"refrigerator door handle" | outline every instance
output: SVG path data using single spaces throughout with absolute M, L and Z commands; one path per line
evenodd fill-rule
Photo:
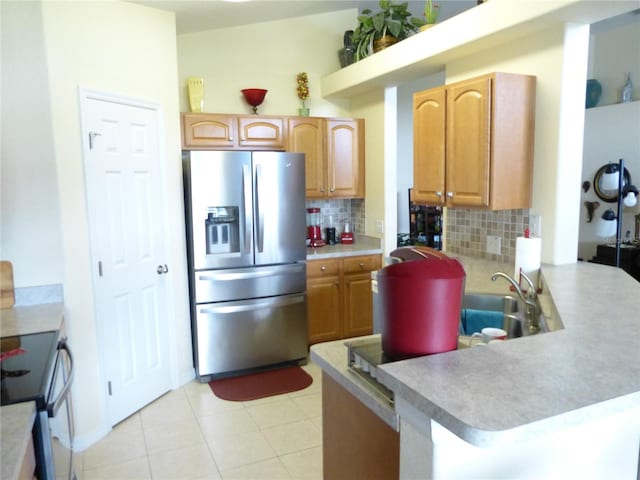
M 297 265 L 283 266 L 278 266 L 274 268 L 262 267 L 258 270 L 244 271 L 238 271 L 210 272 L 198 274 L 198 280 L 205 281 L 209 280 L 214 281 L 246 280 L 254 278 L 265 277 L 279 275 L 289 275 L 293 273 L 299 273 L 304 271 L 305 265 L 303 264 L 295 264 Z
M 252 215 L 252 210 L 251 195 L 248 194 L 252 191 L 252 177 L 250 167 L 248 164 L 243 164 L 243 192 L 245 216 L 244 241 L 245 246 L 244 249 L 245 253 L 249 252 L 251 248 L 251 228 L 253 220 Z
M 256 168 L 256 184 L 255 195 L 256 213 L 258 221 L 257 230 L 257 248 L 258 252 L 262 253 L 264 248 L 264 213 L 262 209 L 260 204 L 261 200 L 261 193 L 263 190 L 261 165 L 257 163 Z
M 296 296 L 277 297 L 247 304 L 224 305 L 203 307 L 198 310 L 202 314 L 225 314 L 242 312 L 247 311 L 254 311 L 260 308 L 270 308 L 280 306 L 290 305 L 300 303 L 304 301 L 304 295 L 294 295 Z

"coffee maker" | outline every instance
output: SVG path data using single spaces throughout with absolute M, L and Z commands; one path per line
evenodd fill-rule
M 313 208 L 307 208 L 307 245 L 310 247 L 320 247 L 325 245 L 325 241 L 322 239 L 321 228 L 321 221 L 320 208 L 315 207 Z

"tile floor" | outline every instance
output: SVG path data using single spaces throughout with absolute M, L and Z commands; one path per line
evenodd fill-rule
M 86 450 L 76 455 L 76 470 L 79 480 L 110 479 L 170 479 L 275 480 L 322 479 L 321 386 L 321 369 L 309 361 L 303 368 L 315 379 L 310 386 L 298 392 L 246 402 L 230 402 L 215 397 L 207 384 L 201 384 L 195 381 L 165 395 L 116 426 L 108 436 Z

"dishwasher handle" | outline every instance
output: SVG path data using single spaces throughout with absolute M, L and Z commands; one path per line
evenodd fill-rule
M 64 362 L 62 358 L 60 358 L 61 353 L 64 352 L 69 360 L 69 367 L 68 374 L 65 379 L 64 371 L 63 374 L 64 384 L 54 400 L 48 402 L 46 408 L 48 416 L 51 418 L 55 416 L 60 407 L 66 399 L 72 384 L 74 373 L 74 364 L 73 355 L 65 337 L 59 340 L 57 347 L 58 352 L 51 385 L 51 395 L 57 382 L 57 378 L 64 366 Z

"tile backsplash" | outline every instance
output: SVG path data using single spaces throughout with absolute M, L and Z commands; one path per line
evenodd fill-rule
M 306 200 L 306 208 L 316 207 L 321 209 L 323 236 L 325 228 L 329 226 L 330 219 L 333 219 L 333 225 L 339 233 L 343 231 L 344 223 L 349 222 L 352 226 L 353 232 L 357 234 L 365 234 L 365 204 L 363 199 L 330 199 L 326 200 Z
M 445 220 L 445 242 L 447 251 L 470 256 L 508 263 L 513 263 L 515 259 L 516 238 L 524 235 L 524 230 L 529 227 L 530 209 L 492 211 L 469 209 L 453 209 L 449 208 L 446 213 Z M 501 255 L 486 253 L 487 239 L 488 235 L 501 237 Z

